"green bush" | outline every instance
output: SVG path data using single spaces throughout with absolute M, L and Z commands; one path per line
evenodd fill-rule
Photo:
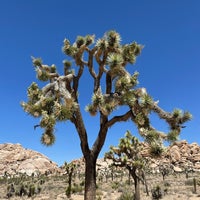
M 113 182 L 111 186 L 113 188 L 111 189 L 117 190 L 118 189 L 120 184 L 118 183 L 120 182 L 115 182 L 117 181 Z
M 161 188 L 158 184 L 155 188 L 153 188 L 151 192 L 152 192 L 152 199 L 154 200 L 158 200 L 162 198 L 162 193 Z
M 119 200 L 133 200 L 134 199 L 134 195 L 129 191 L 125 190 L 120 196 L 118 199 Z

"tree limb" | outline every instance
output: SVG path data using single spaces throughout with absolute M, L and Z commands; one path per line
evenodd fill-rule
M 116 116 L 111 119 L 105 124 L 107 127 L 111 127 L 113 125 L 117 122 L 126 121 L 130 118 L 131 118 L 132 114 L 132 112 L 130 109 L 129 111 L 124 114 L 125 115 Z

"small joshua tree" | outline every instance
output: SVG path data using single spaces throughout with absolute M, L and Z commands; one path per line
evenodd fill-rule
M 74 171 L 76 167 L 77 166 L 73 163 L 66 163 L 65 161 L 64 166 L 64 168 L 66 172 L 66 173 L 68 176 L 68 186 L 66 192 L 67 197 L 69 198 L 71 197 L 72 187 L 72 178 Z
M 128 131 L 127 131 L 124 138 L 121 138 L 118 146 L 116 147 L 110 146 L 110 151 L 105 154 L 105 159 L 109 159 L 113 161 L 113 165 L 126 168 L 129 172 L 134 181 L 135 191 L 134 199 L 136 200 L 140 200 L 140 183 L 141 179 L 144 183 L 145 181 L 144 168 L 147 163 L 147 161 L 141 154 L 143 149 L 141 144 L 137 138 L 131 135 L 132 134 Z
M 38 84 L 33 82 L 28 89 L 28 101 L 20 103 L 25 111 L 33 116 L 41 119 L 38 126 L 44 129 L 41 139 L 42 144 L 49 146 L 55 142 L 55 137 L 54 133 L 56 122 L 60 121 L 64 122 L 69 121 L 75 125 L 80 141 L 81 148 L 85 161 L 85 192 L 84 196 L 85 200 L 94 200 L 96 197 L 96 162 L 99 154 L 105 142 L 109 128 L 119 122 L 126 121 L 130 119 L 135 123 L 141 135 L 145 137 L 149 135 L 149 131 L 156 130 L 150 125 L 149 116 L 151 111 L 156 112 L 160 118 L 165 119 L 169 124 L 170 129 L 169 138 L 175 139 L 179 134 L 182 124 L 186 122 L 191 116 L 188 112 L 182 113 L 181 111 L 169 113 L 162 110 L 158 105 L 148 94 L 144 88 L 136 88 L 139 72 L 129 73 L 125 66 L 134 64 L 142 49 L 142 45 L 132 42 L 129 44 L 121 44 L 121 36 L 115 31 L 108 31 L 102 38 L 95 40 L 95 35 L 78 36 L 76 40 L 72 45 L 68 39 L 64 39 L 63 51 L 66 55 L 68 59 L 63 62 L 64 66 L 63 74 L 59 74 L 55 65 L 48 66 L 43 64 L 42 60 L 38 58 L 33 58 L 33 64 L 36 71 L 37 77 L 40 81 L 47 82 L 45 86 L 40 88 Z M 96 133 L 96 139 L 90 148 L 88 141 L 88 135 L 81 110 L 79 99 L 80 95 L 84 93 L 85 87 L 81 94 L 80 81 L 84 73 L 91 77 L 92 93 L 92 102 L 86 106 L 86 109 L 91 115 L 99 118 L 99 127 Z M 121 114 L 117 115 L 114 113 L 115 109 L 126 105 L 127 110 L 121 109 Z M 167 135 L 157 131 L 156 133 L 159 138 L 167 138 Z

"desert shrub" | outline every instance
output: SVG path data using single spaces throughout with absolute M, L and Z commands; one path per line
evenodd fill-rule
M 71 192 L 74 193 L 79 193 L 83 191 L 83 187 L 81 185 L 74 183 L 72 189 L 71 187 Z
M 155 188 L 153 188 L 151 192 L 152 192 L 152 199 L 154 200 L 158 200 L 162 198 L 162 193 L 161 188 L 158 184 Z
M 111 189 L 117 190 L 118 189 L 120 184 L 118 184 L 120 183 L 116 181 L 114 182 L 113 182 L 111 186 L 113 188 Z
M 20 196 L 20 197 L 24 196 L 28 194 L 27 187 L 26 185 L 22 184 L 20 185 L 19 186 L 16 190 L 15 193 L 16 196 Z
M 71 188 L 69 187 L 68 186 L 65 192 L 65 193 L 68 198 L 71 194 Z
M 103 192 L 99 190 L 97 190 L 96 195 L 96 199 L 98 200 L 102 200 Z
M 9 198 L 13 196 L 15 192 L 15 189 L 13 184 L 11 184 L 7 186 L 7 192 L 6 196 Z
M 125 189 L 118 199 L 119 200 L 133 200 L 134 198 L 133 192 L 132 194 L 130 191 L 126 190 Z
M 171 186 L 169 182 L 164 182 L 164 186 L 166 187 L 170 187 Z
M 98 200 L 102 200 L 102 197 L 101 196 L 97 196 L 96 199 Z
M 40 185 L 42 185 L 46 182 L 45 181 L 44 179 L 40 179 L 39 182 Z
M 80 182 L 80 186 L 84 186 L 85 185 L 85 181 L 84 180 Z
M 28 197 L 30 197 L 34 196 L 35 192 L 36 192 L 36 188 L 35 185 L 31 184 L 32 185 L 29 185 Z

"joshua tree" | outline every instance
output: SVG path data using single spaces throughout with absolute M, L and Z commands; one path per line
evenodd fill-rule
M 66 192 L 67 197 L 70 198 L 71 196 L 72 182 L 72 178 L 74 171 L 76 167 L 77 166 L 73 163 L 69 163 L 65 162 L 64 164 L 64 168 L 66 171 L 67 176 L 68 174 L 68 186 Z
M 121 138 L 118 146 L 116 147 L 110 146 L 110 151 L 105 154 L 105 159 L 109 159 L 113 161 L 113 165 L 115 166 L 122 167 L 126 168 L 129 172 L 134 181 L 135 191 L 134 199 L 136 200 L 140 200 L 140 181 L 144 182 L 146 186 L 147 186 L 144 173 L 144 169 L 147 162 L 147 160 L 142 156 L 142 152 L 143 148 L 142 145 L 136 137 L 132 136 L 130 132 L 128 131 L 127 131 L 124 138 Z M 147 188 L 147 192 L 148 194 L 148 190 Z
M 142 46 L 134 42 L 122 45 L 120 35 L 115 31 L 108 31 L 103 37 L 95 41 L 95 35 L 78 36 L 76 40 L 72 45 L 68 39 L 64 39 L 63 51 L 69 59 L 64 61 L 64 71 L 62 75 L 58 73 L 55 65 L 48 66 L 43 64 L 42 60 L 38 58 L 33 58 L 33 62 L 37 75 L 37 79 L 48 83 L 44 87 L 40 88 L 38 84 L 33 82 L 28 89 L 28 98 L 27 102 L 22 102 L 21 104 L 25 111 L 33 116 L 41 119 L 39 125 L 44 131 L 41 138 L 41 142 L 46 145 L 52 145 L 55 141 L 54 128 L 57 121 L 71 121 L 74 125 L 80 138 L 81 148 L 85 161 L 85 200 L 91 200 L 95 199 L 96 193 L 96 160 L 104 144 L 107 134 L 109 128 L 118 122 L 126 121 L 130 119 L 136 124 L 141 135 L 148 136 L 148 132 L 155 129 L 150 124 L 148 116 L 151 111 L 158 113 L 159 117 L 164 119 L 169 123 L 171 130 L 170 135 L 174 137 L 178 136 L 182 124 L 188 120 L 191 116 L 188 112 L 184 113 L 178 112 L 169 113 L 162 110 L 153 99 L 149 96 L 144 88 L 136 88 L 137 82 L 138 72 L 133 73 L 129 73 L 125 66 L 135 63 L 137 57 L 141 52 Z M 79 97 L 81 94 L 80 87 L 80 81 L 84 73 L 91 77 L 91 83 L 93 87 L 92 91 L 93 95 L 91 104 L 87 105 L 86 109 L 91 115 L 99 118 L 99 128 L 97 131 L 97 136 L 91 148 L 88 142 L 88 135 L 83 118 L 79 102 Z M 128 110 L 121 109 L 121 114 L 118 115 L 114 113 L 115 109 L 125 105 Z M 160 132 L 156 132 L 159 137 L 164 138 L 168 136 Z M 72 63 L 75 64 L 73 71 L 72 67 Z

